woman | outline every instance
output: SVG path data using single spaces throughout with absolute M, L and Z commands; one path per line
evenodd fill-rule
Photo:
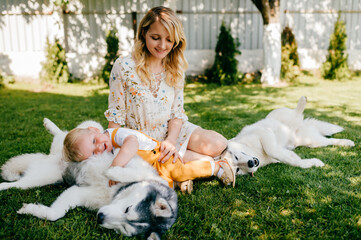
M 113 66 L 109 82 L 110 89 L 108 110 L 104 113 L 109 123 L 108 128 L 125 127 L 138 130 L 160 141 L 161 145 L 160 149 L 162 153 L 159 159 L 163 163 L 173 156 L 175 161 L 178 157 L 184 162 L 202 159 L 209 159 L 219 156 L 227 146 L 227 140 L 217 132 L 203 129 L 189 122 L 183 108 L 183 101 L 184 73 L 188 66 L 184 53 L 186 46 L 186 41 L 181 21 L 171 9 L 164 7 L 155 7 L 150 10 L 140 22 L 132 55 L 117 59 Z M 234 182 L 234 173 L 225 170 L 228 182 Z

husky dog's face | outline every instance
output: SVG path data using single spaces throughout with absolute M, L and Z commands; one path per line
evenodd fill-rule
M 244 175 L 248 174 L 252 176 L 254 175 L 254 172 L 256 172 L 258 168 L 260 163 L 258 159 L 258 158 L 249 155 L 241 149 L 238 143 L 233 142 L 229 142 L 228 146 L 227 151 L 225 154 L 225 157 L 229 158 L 233 164 L 233 166 L 237 175 Z
M 133 236 L 141 234 L 148 236 L 157 236 L 159 237 L 172 226 L 176 219 L 177 215 L 177 197 L 174 191 L 160 184 L 157 185 L 146 182 L 141 182 L 139 183 L 131 183 L 119 189 L 112 203 L 99 209 L 97 216 L 98 223 L 103 227 L 110 229 L 113 229 L 118 233 L 128 236 Z

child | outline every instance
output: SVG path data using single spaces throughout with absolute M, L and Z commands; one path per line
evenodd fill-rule
M 207 178 L 213 176 L 217 176 L 226 185 L 235 184 L 235 175 L 229 163 L 225 160 L 212 161 L 206 160 L 196 160 L 183 164 L 180 158 L 175 159 L 162 163 L 159 161 L 160 151 L 159 152 L 160 142 L 138 131 L 124 128 L 114 128 L 108 129 L 102 134 L 98 128 L 90 127 L 85 129 L 77 128 L 70 131 L 67 135 L 64 141 L 64 156 L 69 161 L 79 162 L 85 160 L 91 156 L 103 153 L 105 151 L 111 152 L 115 148 L 121 148 L 114 159 L 111 166 L 118 166 L 123 167 L 137 154 L 154 167 L 158 172 L 160 176 L 168 182 L 170 188 L 174 188 L 174 182 L 181 182 L 181 191 L 191 193 L 192 189 L 192 180 L 198 178 Z M 109 185 L 111 186 L 117 182 L 110 180 Z

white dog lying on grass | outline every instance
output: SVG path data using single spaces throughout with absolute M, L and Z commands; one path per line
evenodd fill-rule
M 236 173 L 240 175 L 247 174 L 253 175 L 259 167 L 272 163 L 281 162 L 289 165 L 303 168 L 320 167 L 324 166 L 323 162 L 316 158 L 306 159 L 302 159 L 295 153 L 292 150 L 299 146 L 316 147 L 322 147 L 330 145 L 349 146 L 354 146 L 354 142 L 348 139 L 342 139 L 328 138 L 325 136 L 330 136 L 336 133 L 343 131 L 342 127 L 326 122 L 313 119 L 304 119 L 303 113 L 306 105 L 306 97 L 302 96 L 299 100 L 297 107 L 295 109 L 283 108 L 273 110 L 263 119 L 251 125 L 244 127 L 238 135 L 229 141 L 227 151 L 223 152 L 223 157 L 230 159 L 234 166 Z
M 39 218 L 55 221 L 63 217 L 69 209 L 82 206 L 92 209 L 98 209 L 97 220 L 100 225 L 106 228 L 113 229 L 117 232 L 127 236 L 144 235 L 152 239 L 158 239 L 172 226 L 176 219 L 178 210 L 177 203 L 177 196 L 174 190 L 169 188 L 167 182 L 163 180 L 149 164 L 139 157 L 133 158 L 125 168 L 115 167 L 109 168 L 115 155 L 106 152 L 101 155 L 97 155 L 79 163 L 69 163 L 64 161 L 62 157 L 62 148 L 66 132 L 59 129 L 53 122 L 45 118 L 44 125 L 54 136 L 49 155 L 39 153 L 25 154 L 11 158 L 2 166 L 2 178 L 8 181 L 14 181 L 0 183 L 0 190 L 5 190 L 12 187 L 24 189 L 52 184 L 63 180 L 74 185 L 63 192 L 50 207 L 39 204 L 25 204 L 17 213 L 22 214 L 30 214 Z M 101 125 L 93 121 L 85 121 L 77 127 L 84 128 L 93 126 L 103 130 Z M 120 182 L 112 187 L 107 186 L 110 179 Z

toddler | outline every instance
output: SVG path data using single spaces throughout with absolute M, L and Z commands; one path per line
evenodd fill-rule
M 100 154 L 106 151 L 110 152 L 115 148 L 119 148 L 119 152 L 114 158 L 111 166 L 118 166 L 123 167 L 137 154 L 154 167 L 158 172 L 160 176 L 168 182 L 170 188 L 174 188 L 174 182 L 180 182 L 181 191 L 191 193 L 193 186 L 192 180 L 198 178 L 207 178 L 212 176 L 216 176 L 226 185 L 235 184 L 235 175 L 230 165 L 227 160 L 220 160 L 216 161 L 206 160 L 196 160 L 188 162 L 184 164 L 179 158 L 175 159 L 171 158 L 172 161 L 167 161 L 163 163 L 159 162 L 160 152 L 160 142 L 138 131 L 125 128 L 109 128 L 102 133 L 98 128 L 92 127 L 87 128 L 75 128 L 68 133 L 64 141 L 64 148 L 63 150 L 65 158 L 69 161 L 79 162 L 88 159 L 90 156 Z M 109 182 L 110 186 L 117 183 L 111 180 Z

